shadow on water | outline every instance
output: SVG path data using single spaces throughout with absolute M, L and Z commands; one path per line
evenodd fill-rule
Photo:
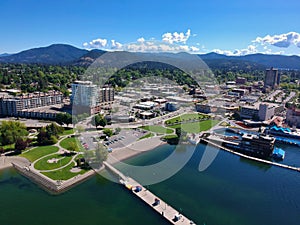
M 242 163 L 244 163 L 255 167 L 263 171 L 268 171 L 272 166 L 272 165 L 264 163 L 259 162 L 252 160 L 242 157 L 241 156 L 239 161 Z

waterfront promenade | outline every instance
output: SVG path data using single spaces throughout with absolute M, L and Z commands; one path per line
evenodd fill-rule
M 125 175 L 110 164 L 106 162 L 104 162 L 105 168 L 111 172 L 115 175 L 120 178 L 120 183 L 124 185 L 130 192 L 130 194 L 133 194 L 149 206 L 172 224 L 190 225 L 195 224 L 194 222 L 183 215 L 171 206 L 169 205 L 157 196 L 137 182 L 137 181 L 129 177 L 126 177 Z M 138 187 L 141 189 L 138 191 L 136 191 L 136 187 Z

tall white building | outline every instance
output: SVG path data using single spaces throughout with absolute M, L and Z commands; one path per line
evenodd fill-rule
M 114 100 L 114 89 L 110 87 L 100 87 L 94 84 L 90 81 L 76 81 L 70 86 L 72 86 L 72 90 L 71 103 L 73 107 L 73 113 L 78 114 L 84 113 L 95 114 L 100 112 L 101 108 L 105 108 L 110 107 L 110 105 Z

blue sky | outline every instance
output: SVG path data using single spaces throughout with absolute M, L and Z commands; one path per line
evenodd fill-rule
M 299 11 L 300 1 L 296 0 L 274 0 L 270 1 L 256 0 L 249 1 L 235 0 L 214 0 L 208 1 L 196 0 L 176 1 L 165 0 L 141 1 L 133 0 L 129 1 L 113 0 L 109 1 L 95 0 L 12 0 L 0 0 L 1 15 L 0 26 L 2 30 L 0 34 L 0 53 L 15 53 L 29 48 L 45 46 L 55 43 L 67 43 L 77 47 L 90 49 L 94 48 L 124 50 L 137 50 L 142 51 L 153 50 L 187 51 L 201 53 L 214 51 L 231 55 L 240 55 L 260 52 L 278 54 L 293 54 L 300 55 L 300 15 Z

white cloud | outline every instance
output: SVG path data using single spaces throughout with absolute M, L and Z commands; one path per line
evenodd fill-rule
M 141 37 L 137 39 L 137 43 L 138 42 L 142 43 L 145 42 L 145 39 L 142 37 Z
M 199 48 L 194 46 L 190 46 L 190 50 L 193 52 L 199 52 L 201 50 Z
M 168 32 L 169 33 L 164 33 L 162 36 L 162 40 L 167 43 L 171 44 L 176 43 L 183 43 L 185 44 L 187 40 L 188 40 L 191 35 L 191 31 L 189 28 L 186 33 L 180 32 L 181 33 L 176 32 L 172 33 Z
M 123 50 L 127 51 L 138 52 L 194 52 L 192 53 L 198 52 L 201 50 L 200 49 L 194 46 L 182 45 L 171 44 L 163 42 L 156 41 L 150 40 L 152 41 L 143 40 L 145 41 L 135 43 L 131 43 L 123 46 Z
M 225 50 L 215 49 L 211 51 L 219 54 L 221 54 L 231 56 L 241 56 L 250 54 L 254 54 L 258 52 L 258 51 L 254 45 L 249 45 L 247 48 L 243 49 L 236 49 L 232 51 L 233 50 Z
M 111 40 L 111 48 L 113 49 L 122 50 L 122 46 L 124 46 L 122 44 L 114 40 Z
M 290 32 L 288 33 L 282 34 L 270 36 L 271 35 L 267 35 L 264 37 L 258 37 L 253 41 L 251 42 L 256 43 L 263 45 L 267 44 L 282 48 L 287 48 L 293 45 L 298 46 L 296 47 L 300 48 L 300 34 L 296 32 Z
M 89 42 L 86 42 L 82 45 L 86 48 L 102 48 L 106 47 L 108 42 L 107 39 L 103 39 L 99 38 L 94 40 L 93 40 Z

